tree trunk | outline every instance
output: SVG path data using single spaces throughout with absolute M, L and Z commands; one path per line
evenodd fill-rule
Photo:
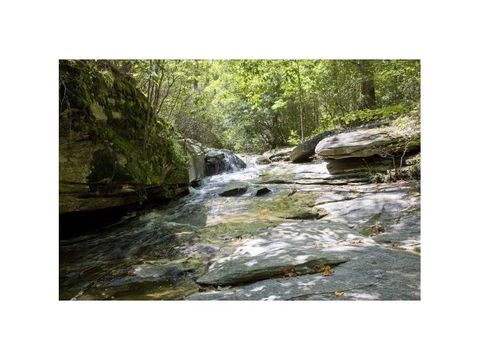
M 370 61 L 366 60 L 359 60 L 358 64 L 362 79 L 361 88 L 361 92 L 362 98 L 361 105 L 362 109 L 370 109 L 375 108 L 376 104 L 375 92 L 374 73 Z
M 303 121 L 304 123 L 303 114 L 303 100 L 302 87 L 300 71 L 300 65 L 298 59 L 296 62 L 297 67 L 296 71 L 297 73 L 298 93 L 299 97 L 299 101 L 300 107 L 299 105 L 300 119 L 301 139 L 302 144 L 304 140 L 304 126 Z

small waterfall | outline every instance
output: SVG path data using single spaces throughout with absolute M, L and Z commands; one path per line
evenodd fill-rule
M 216 175 L 221 173 L 237 171 L 246 167 L 246 163 L 234 154 L 227 150 L 212 150 L 207 153 L 205 157 L 206 166 L 206 170 L 205 172 L 206 176 Z

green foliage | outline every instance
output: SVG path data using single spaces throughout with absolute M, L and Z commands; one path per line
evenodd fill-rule
M 131 101 L 124 104 L 121 114 L 128 113 L 128 117 L 137 120 L 127 122 L 117 119 L 117 129 L 123 128 L 127 132 L 133 131 L 142 138 L 146 148 L 156 148 L 178 133 L 185 138 L 190 138 L 211 147 L 226 148 L 236 151 L 263 151 L 295 143 L 325 130 L 362 125 L 379 119 L 390 119 L 407 112 L 420 102 L 420 62 L 416 60 L 113 60 L 105 61 L 69 62 L 77 68 L 73 77 L 82 76 L 82 80 L 73 85 L 68 77 L 60 79 L 66 84 L 60 90 L 61 116 L 71 120 L 62 122 L 62 130 L 69 131 L 77 126 L 78 119 L 90 116 L 92 111 L 82 110 L 73 116 L 68 112 L 77 109 L 87 109 L 101 93 L 99 104 L 109 122 L 118 117 L 119 104 L 110 104 L 108 99 L 120 95 L 130 97 Z M 140 106 L 133 106 L 140 91 L 143 95 Z M 167 148 L 172 150 L 171 158 L 178 158 L 170 142 Z M 63 89 L 77 87 L 76 91 L 63 93 Z M 94 105 L 92 110 L 97 110 L 97 117 L 102 118 L 99 108 Z M 117 81 L 120 74 L 131 81 Z
M 389 175 L 386 173 L 375 172 L 371 172 L 370 174 L 369 172 L 369 181 L 372 183 L 385 183 L 389 182 Z
M 404 114 L 409 110 L 405 104 L 401 103 L 399 104 L 393 105 L 375 109 L 366 109 L 354 111 L 346 114 L 342 116 L 336 116 L 331 122 L 338 124 L 345 127 L 352 126 L 356 126 L 379 120 L 390 120 L 396 118 L 402 114 Z
M 288 139 L 288 144 L 294 146 L 298 145 L 300 142 L 300 138 L 296 130 L 291 130 L 290 133 L 290 135 Z

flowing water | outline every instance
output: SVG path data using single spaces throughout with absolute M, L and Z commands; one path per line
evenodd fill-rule
M 390 220 L 395 212 L 413 209 L 411 201 L 400 200 L 411 193 L 411 186 L 395 187 L 362 184 L 364 179 L 329 176 L 324 162 L 320 161 L 304 164 L 281 162 L 265 165 L 258 164 L 256 156 L 240 156 L 248 166 L 244 169 L 205 178 L 199 188 L 191 188 L 190 194 L 157 209 L 129 214 L 117 223 L 83 236 L 60 241 L 60 299 L 182 299 L 211 291 L 208 286 L 199 285 L 196 280 L 210 268 L 212 263 L 221 262 L 239 250 L 246 241 L 258 235 L 274 231 L 301 239 L 310 236 L 317 242 L 318 225 L 326 222 L 317 218 L 316 206 L 322 203 L 329 211 L 329 217 L 340 224 L 351 215 L 344 210 L 356 208 L 352 213 L 357 216 L 349 226 L 361 230 L 370 225 L 370 218 Z M 247 192 L 238 197 L 223 197 L 218 194 L 234 186 L 247 187 Z M 258 189 L 266 187 L 271 191 L 263 196 L 255 196 Z M 392 227 L 402 225 L 402 221 L 394 220 Z M 405 219 L 416 224 L 417 217 Z M 281 231 L 282 227 L 288 226 L 289 232 Z M 402 235 L 407 232 L 401 227 Z M 399 210 L 398 204 L 405 206 Z M 411 241 L 410 235 L 404 238 Z M 420 245 L 414 241 L 414 246 Z
M 186 266 L 186 270 L 172 268 L 171 275 L 169 271 L 169 263 L 187 256 L 196 251 L 204 252 L 207 258 L 217 252 L 218 246 L 204 245 L 199 246 L 197 242 L 201 240 L 212 243 L 211 239 L 204 239 L 198 236 L 201 229 L 222 224 L 226 217 L 232 217 L 247 210 L 247 203 L 256 191 L 253 183 L 258 180 L 260 174 L 269 166 L 257 164 L 256 156 L 240 156 L 248 164 L 246 168 L 232 172 L 206 177 L 199 188 L 190 188 L 190 194 L 168 204 L 161 208 L 138 213 L 131 213 L 115 224 L 89 234 L 60 242 L 60 295 L 61 299 L 82 298 L 90 299 L 135 298 L 157 298 L 149 295 L 151 287 L 156 288 L 157 278 L 153 275 L 153 281 L 147 276 L 145 281 L 138 281 L 139 266 L 145 264 L 157 264 L 162 277 L 165 266 L 167 272 L 162 288 L 168 288 L 188 280 L 188 275 L 202 263 Z M 224 188 L 233 184 L 249 185 L 249 191 L 241 198 L 218 197 L 218 193 Z M 187 281 L 189 289 L 197 287 L 191 282 Z

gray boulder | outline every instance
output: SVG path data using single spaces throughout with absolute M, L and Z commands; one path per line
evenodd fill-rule
M 292 150 L 290 154 L 290 160 L 296 163 L 301 162 L 305 162 L 310 161 L 315 154 L 315 149 L 318 143 L 323 139 L 334 134 L 334 131 L 326 131 L 299 145 Z
M 248 189 L 249 185 L 248 183 L 239 181 L 236 181 L 222 188 L 220 192 L 219 191 L 219 196 L 225 197 L 229 197 L 240 196 L 246 193 Z
M 256 192 L 255 196 L 260 197 L 258 196 L 263 196 L 271 192 L 271 190 L 269 188 L 265 187 L 258 189 Z
M 234 187 L 232 188 L 221 192 L 219 195 L 223 197 L 229 197 L 240 196 L 244 194 L 247 191 L 248 187 L 246 186 L 242 186 L 238 187 Z
M 377 155 L 380 156 L 400 154 L 404 152 L 409 152 L 420 149 L 420 128 L 417 127 L 406 130 L 392 126 L 381 128 L 363 129 L 334 135 L 321 140 L 316 146 L 315 151 L 320 157 L 330 159 L 357 158 L 364 158 Z
M 215 175 L 226 172 L 231 172 L 240 170 L 246 168 L 245 162 L 231 152 L 223 149 L 219 150 L 215 149 L 207 152 L 205 156 L 205 175 L 208 176 Z

